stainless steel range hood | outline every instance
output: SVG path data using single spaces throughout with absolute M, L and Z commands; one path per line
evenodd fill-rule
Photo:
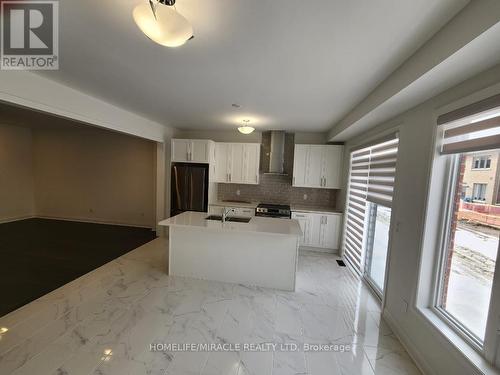
M 293 154 L 293 134 L 287 133 L 284 131 L 270 131 L 262 133 L 262 139 L 263 145 L 262 150 L 263 152 L 261 162 L 262 168 L 265 174 L 284 175 L 288 175 L 287 164 L 287 156 L 289 153 L 291 141 L 291 151 Z

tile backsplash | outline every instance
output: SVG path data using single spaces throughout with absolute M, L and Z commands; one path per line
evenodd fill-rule
M 242 200 L 256 202 L 281 204 L 300 205 L 314 207 L 323 207 L 336 208 L 337 190 L 327 189 L 306 188 L 292 187 L 291 182 L 291 176 L 283 176 L 264 174 L 260 174 L 260 185 L 234 184 L 226 184 L 222 183 L 218 184 L 218 200 Z

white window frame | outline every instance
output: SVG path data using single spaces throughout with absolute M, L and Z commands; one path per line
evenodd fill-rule
M 449 158 L 449 166 L 447 179 L 448 183 L 443 190 L 446 198 L 443 203 L 445 208 L 442 212 L 441 219 L 441 235 L 439 240 L 438 255 L 438 261 L 436 264 L 434 278 L 431 310 L 437 315 L 452 329 L 470 345 L 479 352 L 483 352 L 483 344 L 480 339 L 473 334 L 464 324 L 460 322 L 448 312 L 439 306 L 442 300 L 443 284 L 444 276 L 449 248 L 450 234 L 453 215 L 458 176 L 459 162 L 459 154 L 439 157 Z
M 432 166 L 430 176 L 430 185 L 427 198 L 423 238 L 419 269 L 419 279 L 415 293 L 413 307 L 435 330 L 443 339 L 451 344 L 472 363 L 483 372 L 487 373 L 493 369 L 492 365 L 497 366 L 496 371 L 500 366 L 500 261 L 496 262 L 489 313 L 483 346 L 475 340 L 454 319 L 437 307 L 441 284 L 440 280 L 446 254 L 446 245 L 449 234 L 453 196 L 452 192 L 456 185 L 458 162 L 458 155 L 441 156 L 440 152 L 441 134 L 438 129 L 432 156 L 430 162 Z
M 486 200 L 486 195 L 487 183 L 473 183 L 472 190 L 472 201 L 483 202 Z M 483 197 L 476 197 L 476 191 L 475 187 L 480 185 L 483 186 L 484 186 L 484 191 L 480 191 L 483 193 Z
M 491 154 L 487 154 L 489 155 L 474 156 L 472 160 L 472 164 L 471 169 L 475 171 L 490 170 L 491 168 Z M 479 158 L 479 164 L 482 158 L 483 159 L 485 160 L 485 167 L 480 167 L 480 166 L 476 168 L 475 165 L 475 161 L 478 160 Z M 486 164 L 489 159 L 490 163 L 490 167 L 486 167 Z
M 393 218 L 393 209 L 382 204 L 371 202 L 368 201 L 369 205 L 366 224 L 367 231 L 366 231 L 364 244 L 365 248 L 364 255 L 365 253 L 363 276 L 366 281 L 373 290 L 380 300 L 382 300 L 386 287 L 389 259 L 389 254 L 391 238 L 391 226 Z M 374 281 L 369 274 L 369 267 L 371 267 L 373 252 L 373 242 L 375 233 L 374 233 L 373 229 L 376 225 L 376 219 L 379 206 L 380 207 L 391 209 L 391 218 L 389 226 L 389 233 L 387 245 L 387 254 L 384 275 L 384 284 L 381 289 Z

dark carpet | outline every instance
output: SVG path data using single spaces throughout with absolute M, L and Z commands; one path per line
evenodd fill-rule
M 14 310 L 116 258 L 150 241 L 155 238 L 155 233 L 151 229 L 112 225 L 99 224 L 43 219 L 28 219 L 8 223 L 0 224 L 0 317 Z

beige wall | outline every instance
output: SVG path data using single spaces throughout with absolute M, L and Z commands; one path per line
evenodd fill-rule
M 14 126 L 4 125 L 0 125 L 0 222 L 8 221 L 33 216 L 34 212 L 33 170 L 32 166 L 33 159 L 32 152 L 32 136 L 29 129 Z
M 34 174 L 36 210 L 37 216 L 154 227 L 155 223 L 156 155 L 156 143 L 133 137 L 93 128 L 78 128 L 63 129 L 42 129 L 33 131 Z

